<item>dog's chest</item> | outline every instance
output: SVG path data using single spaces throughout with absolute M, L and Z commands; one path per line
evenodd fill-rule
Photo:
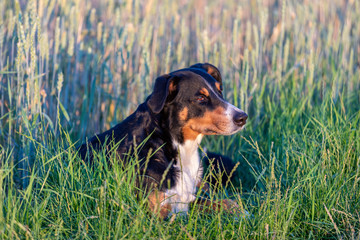
M 201 135 L 194 141 L 187 141 L 183 144 L 177 144 L 178 152 L 178 157 L 177 162 L 175 166 L 179 171 L 180 173 L 174 187 L 168 190 L 169 201 L 172 205 L 173 212 L 187 212 L 189 203 L 195 200 L 196 184 L 201 180 L 202 174 L 203 169 L 200 163 L 200 158 L 198 152 L 198 146 L 201 140 L 202 136 Z

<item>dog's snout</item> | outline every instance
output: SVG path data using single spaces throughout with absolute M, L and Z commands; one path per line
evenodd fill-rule
M 233 120 L 236 125 L 240 127 L 244 126 L 246 123 L 246 119 L 247 121 L 248 115 L 244 112 L 236 112 L 233 117 Z

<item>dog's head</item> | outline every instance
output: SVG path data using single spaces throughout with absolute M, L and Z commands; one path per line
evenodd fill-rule
M 180 127 L 183 141 L 188 140 L 195 140 L 199 134 L 208 135 L 228 135 L 233 134 L 242 129 L 246 123 L 247 115 L 245 112 L 225 101 L 222 95 L 222 79 L 219 70 L 214 66 L 208 63 L 202 64 L 198 63 L 188 68 L 183 69 L 158 77 L 155 83 L 154 90 L 147 100 L 147 105 L 152 112 L 156 114 L 163 112 L 167 114 L 167 116 L 176 126 Z

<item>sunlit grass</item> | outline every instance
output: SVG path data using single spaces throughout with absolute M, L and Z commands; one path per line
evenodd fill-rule
M 36 239 L 51 238 L 128 238 L 252 239 L 283 238 L 338 238 L 359 239 L 360 207 L 359 173 L 360 159 L 360 58 L 360 1 L 289 1 L 168 1 L 164 0 L 136 1 L 56 1 L 41 0 L 19 1 L 2 0 L 0 4 L 0 162 L 0 237 L 9 239 L 24 238 Z M 211 198 L 232 198 L 250 214 L 246 219 L 221 213 L 207 215 L 195 210 L 191 211 L 187 217 L 177 217 L 161 222 L 146 212 L 146 198 L 137 198 L 130 167 L 124 170 L 115 164 L 111 169 L 100 154 L 96 167 L 92 168 L 77 159 L 75 147 L 87 137 L 109 128 L 126 117 L 151 93 L 154 79 L 161 74 L 191 65 L 197 62 L 209 62 L 219 67 L 223 75 L 225 99 L 249 113 L 249 122 L 244 132 L 231 137 L 207 137 L 202 144 L 209 150 L 227 155 L 239 162 L 238 177 L 227 189 L 211 194 Z

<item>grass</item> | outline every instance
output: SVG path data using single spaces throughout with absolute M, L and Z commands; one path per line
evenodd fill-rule
M 135 239 L 139 238 L 174 239 L 360 239 L 360 67 L 360 1 L 294 1 L 290 0 L 274 1 L 170 1 L 162 0 L 140 1 L 56 1 L 41 0 L 19 1 L 2 0 L 0 4 L 0 233 L 1 239 L 91 239 Z M 231 197 L 249 212 L 249 217 L 244 218 L 223 213 L 205 214 L 195 208 L 185 217 L 178 216 L 161 222 L 147 213 L 145 198 L 136 196 L 133 165 L 123 170 L 116 163 L 109 169 L 101 152 L 94 168 L 85 165 L 77 158 L 75 147 L 87 137 L 109 128 L 126 117 L 151 93 L 154 80 L 160 74 L 205 61 L 220 67 L 224 79 L 225 99 L 249 113 L 249 122 L 244 132 L 230 137 L 207 137 L 201 145 L 212 151 L 226 154 L 239 163 L 238 178 L 227 188 L 211 194 L 211 198 Z

